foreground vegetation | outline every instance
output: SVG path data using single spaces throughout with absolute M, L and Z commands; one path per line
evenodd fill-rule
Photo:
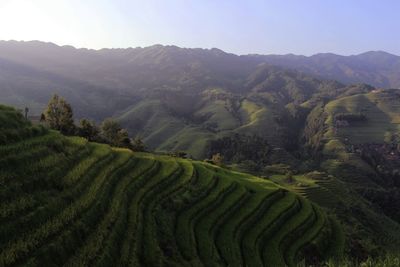
M 70 266 L 159 266 L 164 265 L 205 266 L 293 266 L 303 258 L 309 263 L 315 263 L 327 257 L 341 255 L 343 244 L 338 237 L 341 231 L 332 225 L 336 222 L 318 207 L 305 199 L 268 181 L 248 175 L 229 171 L 209 164 L 189 160 L 138 152 L 90 142 L 81 137 L 65 137 L 56 132 L 30 125 L 22 116 L 10 108 L 0 107 L 0 116 L 2 126 L 1 131 L 6 136 L 11 127 L 18 137 L 0 146 L 0 177 L 1 181 L 0 208 L 0 266 L 28 265 L 33 266 L 65 265 Z

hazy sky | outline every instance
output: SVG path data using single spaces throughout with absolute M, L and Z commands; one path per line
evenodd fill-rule
M 87 0 L 0 0 L 0 40 L 38 40 L 89 48 L 146 46 L 156 44 L 172 44 L 184 47 L 218 48 L 238 54 L 258 53 L 265 54 L 282 54 L 291 53 L 308 55 L 320 52 L 332 52 L 347 55 L 372 50 L 383 50 L 400 55 L 400 0 L 235 0 Z

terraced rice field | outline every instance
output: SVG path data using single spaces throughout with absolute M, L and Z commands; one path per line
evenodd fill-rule
M 64 137 L 54 131 L 40 134 L 0 146 L 0 254 L 0 266 L 287 266 L 293 266 L 303 257 L 302 250 L 311 246 L 315 254 L 308 257 L 328 255 L 334 242 L 334 230 L 328 217 L 320 208 L 305 199 L 278 186 L 272 182 L 213 166 L 205 163 L 114 148 L 75 137 Z
M 328 115 L 326 125 L 330 127 L 324 136 L 329 140 L 338 137 L 342 140 L 346 140 L 351 143 L 355 144 L 366 143 L 377 143 L 390 142 L 390 135 L 400 133 L 400 95 L 397 90 L 387 90 L 380 92 L 373 92 L 366 94 L 362 94 L 340 98 L 330 102 L 325 106 L 325 111 Z M 366 116 L 366 121 L 362 122 L 351 123 L 347 126 L 338 128 L 334 131 L 334 116 L 339 113 L 360 113 Z

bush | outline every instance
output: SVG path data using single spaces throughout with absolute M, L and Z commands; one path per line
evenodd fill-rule
M 334 116 L 335 121 L 342 121 L 353 122 L 366 121 L 367 119 L 367 118 L 364 114 L 360 113 L 339 113 Z

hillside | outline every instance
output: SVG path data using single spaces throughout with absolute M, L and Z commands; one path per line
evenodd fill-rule
M 341 98 L 331 102 L 326 106 L 326 110 L 329 115 L 327 123 L 333 128 L 329 133 L 336 132 L 332 134 L 339 137 L 343 140 L 346 139 L 350 144 L 371 143 L 390 143 L 395 136 L 400 134 L 400 93 L 396 90 L 390 90 L 383 91 L 377 90 L 367 94 L 360 94 L 348 97 Z M 360 121 L 343 118 L 343 120 L 349 121 L 347 125 L 340 125 L 334 117 L 338 114 L 360 114 L 366 118 Z
M 109 117 L 117 118 L 130 132 L 133 136 L 140 135 L 151 149 L 159 151 L 184 150 L 194 157 L 200 159 L 209 156 L 208 144 L 212 141 L 236 134 L 262 135 L 271 145 L 288 150 L 296 149 L 298 137 L 304 124 L 304 117 L 318 102 L 332 100 L 341 95 L 348 95 L 371 91 L 375 88 L 364 85 L 349 86 L 330 80 L 318 79 L 294 70 L 288 70 L 270 65 L 269 63 L 290 67 L 275 60 L 287 57 L 259 56 L 239 56 L 216 49 L 190 49 L 159 45 L 143 48 L 89 50 L 34 41 L 30 42 L 0 41 L 0 102 L 22 108 L 29 106 L 31 115 L 39 116 L 52 94 L 57 93 L 66 98 L 72 105 L 77 118 L 85 117 L 99 121 Z M 325 75 L 299 68 L 304 71 L 323 77 L 334 78 L 348 82 L 370 82 L 362 76 L 354 80 L 347 80 L 333 75 Z M 372 66 L 373 60 L 365 60 L 364 65 Z M 379 68 L 383 67 L 387 56 Z
M 227 88 L 215 86 L 205 88 L 198 93 L 170 88 L 165 88 L 151 94 L 147 92 L 138 94 L 137 101 L 131 106 L 114 115 L 132 134 L 142 136 L 146 144 L 156 151 L 171 151 L 182 150 L 199 159 L 209 156 L 208 146 L 210 141 L 217 140 L 237 134 L 261 136 L 273 146 L 290 150 L 296 147 L 298 136 L 305 122 L 305 115 L 318 103 L 340 96 L 372 91 L 374 88 L 363 84 L 346 86 L 334 81 L 322 81 L 294 71 L 289 71 L 263 64 L 257 67 L 246 79 L 242 91 L 231 91 Z
M 317 179 L 307 179 L 303 184 L 312 184 L 303 188 L 293 188 L 297 191 L 309 196 L 313 200 L 323 206 L 334 207 L 335 213 L 345 221 L 353 220 L 349 230 L 356 239 L 378 254 L 382 246 L 397 250 L 400 243 L 399 229 L 400 215 L 398 211 L 400 178 L 399 173 L 400 166 L 399 133 L 399 90 L 376 90 L 371 92 L 340 97 L 314 109 L 308 117 L 305 132 L 306 146 L 312 151 L 318 163 L 318 168 L 324 173 L 317 175 Z M 370 241 L 365 242 L 365 232 L 369 232 Z
M 266 55 L 252 55 L 242 56 L 226 53 L 218 49 L 192 49 L 158 45 L 142 48 L 87 50 L 36 41 L 27 42 L 0 41 L 0 102 L 22 107 L 29 105 L 34 113 L 39 113 L 53 92 L 64 95 L 75 107 L 79 116 L 89 116 L 98 120 L 118 113 L 137 102 L 138 95 L 147 95 L 166 89 L 172 89 L 196 94 L 210 87 L 219 87 L 232 92 L 242 92 L 249 89 L 248 77 L 253 76 L 260 64 L 274 65 L 305 72 L 322 80 L 331 79 L 347 84 L 352 83 L 367 83 L 377 87 L 390 88 L 398 88 L 400 79 L 399 68 L 399 57 L 381 52 L 371 52 L 349 57 L 330 54 L 320 54 L 310 57 L 288 55 L 282 56 Z
M 400 88 L 400 57 L 396 55 L 391 54 L 381 51 L 370 51 L 358 55 L 344 56 L 328 53 L 317 54 L 309 57 L 297 55 L 254 55 L 258 60 L 267 62 L 270 64 L 292 69 L 298 70 L 323 79 L 330 79 L 337 80 L 341 82 L 349 84 L 354 83 L 365 83 L 382 88 Z
M 0 106 L 0 112 L 2 144 L 0 148 L 0 174 L 2 187 L 0 197 L 0 266 L 26 265 L 33 266 L 65 265 L 70 266 L 159 266 L 163 265 L 220 266 L 282 266 L 286 264 L 292 266 L 304 256 L 310 262 L 327 257 L 340 255 L 343 247 L 340 231 L 335 221 L 318 206 L 272 182 L 249 175 L 230 171 L 206 163 L 145 153 L 135 153 L 129 150 L 113 148 L 106 145 L 88 142 L 84 139 L 76 137 L 65 137 L 56 132 L 47 130 L 40 126 L 32 126 L 17 112 L 11 108 Z
M 281 147 L 286 147 L 292 144 L 286 144 L 288 126 L 285 120 L 296 107 L 307 100 L 313 106 L 313 101 L 334 96 L 346 89 L 345 85 L 332 81 L 322 81 L 294 71 L 288 71 L 281 68 L 259 63 L 251 58 L 237 56 L 215 49 L 184 49 L 172 46 L 155 46 L 144 48 L 91 50 L 77 49 L 38 42 L 0 42 L 0 69 L 0 102 L 20 107 L 29 106 L 31 115 L 40 115 L 52 94 L 57 92 L 73 105 L 77 118 L 86 117 L 99 121 L 109 117 L 117 118 L 134 136 L 139 135 L 151 149 L 162 151 L 184 150 L 196 158 L 202 159 L 208 155 L 207 146 L 210 141 L 235 134 L 263 134 L 271 144 Z M 285 108 L 290 103 L 290 109 Z
M 333 159 L 338 162 L 342 161 L 354 166 L 360 170 L 360 175 L 365 182 L 369 180 L 384 186 L 397 186 L 399 178 L 397 172 L 398 167 L 399 143 L 400 128 L 399 123 L 400 108 L 399 103 L 400 95 L 398 90 L 377 90 L 369 93 L 343 97 L 332 101 L 326 104 L 324 108 L 324 123 L 326 126 L 323 133 L 323 141 L 322 151 L 325 159 Z
M 95 119 L 101 119 L 105 116 L 110 116 L 136 102 L 137 94 L 141 92 L 148 94 L 164 88 L 182 89 L 193 92 L 204 89 L 208 86 L 226 86 L 232 89 L 237 87 L 236 83 L 247 76 L 256 65 L 235 55 L 229 54 L 217 49 L 184 49 L 173 46 L 163 46 L 159 45 L 143 48 L 88 50 L 34 41 L 30 42 L 0 41 L 0 67 L 2 71 L 0 77 L 0 87 L 4 88 L 0 93 L 0 102 L 19 106 L 28 105 L 39 108 L 31 111 L 40 112 L 48 99 L 54 91 L 64 95 L 76 108 L 81 116 L 89 116 Z

